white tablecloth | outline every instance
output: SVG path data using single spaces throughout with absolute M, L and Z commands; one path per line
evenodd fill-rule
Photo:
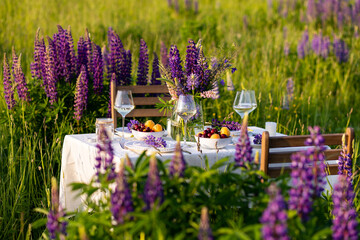
M 62 153 L 61 171 L 60 180 L 60 204 L 69 211 L 73 211 L 78 210 L 81 206 L 82 200 L 77 191 L 72 191 L 71 183 L 76 182 L 89 183 L 96 172 L 95 167 L 96 147 L 95 134 L 78 134 L 76 135 L 69 135 L 65 136 Z M 220 150 L 202 149 L 202 154 L 197 150 L 196 143 L 190 143 L 193 147 L 184 149 L 192 154 L 184 152 L 184 157 L 187 163 L 192 166 L 204 167 L 204 156 L 207 155 L 210 166 L 216 162 L 217 160 L 228 156 L 230 161 L 234 160 L 235 150 L 235 145 L 231 144 Z M 132 151 L 122 149 L 119 144 L 119 137 L 115 136 L 112 144 L 114 151 L 114 158 L 115 166 L 118 167 L 121 157 L 122 159 L 127 153 L 129 157 L 134 164 L 139 155 Z M 158 158 L 162 160 L 172 159 L 173 153 L 161 153 L 162 156 L 157 155 Z M 254 127 L 248 127 L 255 132 L 261 132 L 265 129 Z M 253 155 L 258 150 L 260 154 L 260 149 L 253 148 Z

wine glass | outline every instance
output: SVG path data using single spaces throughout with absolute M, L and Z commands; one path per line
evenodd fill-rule
M 122 115 L 122 138 L 120 143 L 123 148 L 124 146 L 125 139 L 124 136 L 124 132 L 125 116 L 135 108 L 134 102 L 133 101 L 132 92 L 129 90 L 118 90 L 117 93 L 115 100 L 114 107 L 114 109 Z
M 187 146 L 186 142 L 187 130 L 187 122 L 191 117 L 195 115 L 196 111 L 196 107 L 193 95 L 180 95 L 176 106 L 176 112 L 184 121 L 184 142 L 183 146 Z
M 235 99 L 233 104 L 233 108 L 240 116 L 242 118 L 244 117 L 245 113 L 249 113 L 248 114 L 257 108 L 257 104 L 255 96 L 255 91 L 253 90 L 244 90 L 240 91 L 237 91 Z

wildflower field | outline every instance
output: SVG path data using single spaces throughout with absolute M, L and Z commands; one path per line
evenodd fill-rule
M 213 239 L 357 239 L 359 230 L 359 177 L 358 170 L 360 123 L 360 32 L 360 0 L 227 0 L 189 0 L 57 1 L 18 1 L 2 0 L 0 4 L 0 48 L 1 52 L 0 97 L 0 239 L 28 239 L 64 237 L 86 239 Z M 204 121 L 211 123 L 214 119 L 241 122 L 232 107 L 236 92 L 244 88 L 256 91 L 257 107 L 249 116 L 247 125 L 263 127 L 267 121 L 277 122 L 279 132 L 289 135 L 312 134 L 308 144 L 316 146 L 314 152 L 300 153 L 292 158 L 300 163 L 303 155 L 321 160 L 322 143 L 320 131 L 324 133 L 343 133 L 348 126 L 355 129 L 354 152 L 350 159 L 346 154 L 342 158 L 351 163 L 346 168 L 347 177 L 341 177 L 333 192 L 320 194 L 321 186 L 314 186 L 302 179 L 292 183 L 307 194 L 297 192 L 289 187 L 300 167 L 290 175 L 271 180 L 259 171 L 252 159 L 241 164 L 242 174 L 233 173 L 241 166 L 237 164 L 229 165 L 225 172 L 219 170 L 227 160 L 220 160 L 215 166 L 204 169 L 193 167 L 174 168 L 174 162 L 181 165 L 184 157 L 178 146 L 174 159 L 165 164 L 152 157 L 141 155 L 135 165 L 122 164 L 116 178 L 109 179 L 111 172 L 98 176 L 91 185 L 75 185 L 90 196 L 97 189 L 110 193 L 110 182 L 119 186 L 105 202 L 95 203 L 88 199 L 91 212 L 67 213 L 70 218 L 65 218 L 63 210 L 57 207 L 56 184 L 60 176 L 62 146 L 65 135 L 95 132 L 95 118 L 108 116 L 109 109 L 109 84 L 111 80 L 123 85 L 160 84 L 159 78 L 166 78 L 163 67 L 168 65 L 174 70 L 174 63 L 180 59 L 183 67 L 189 69 L 189 54 L 199 39 L 209 68 L 226 63 L 221 75 L 216 75 L 217 93 L 209 92 L 204 100 Z M 322 185 L 321 174 L 313 182 Z M 125 204 L 116 209 L 119 198 Z M 151 188 L 156 189 L 156 195 L 149 194 Z M 183 83 L 188 85 L 193 74 Z M 105 140 L 101 149 L 108 149 Z M 161 119 L 161 123 L 166 127 L 166 119 Z

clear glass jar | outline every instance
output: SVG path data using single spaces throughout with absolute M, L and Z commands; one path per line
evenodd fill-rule
M 100 140 L 100 129 L 103 127 L 106 132 L 109 139 L 109 140 L 113 140 L 114 134 L 114 128 L 113 119 L 111 118 L 97 118 L 96 121 L 95 126 L 96 124 L 96 139 L 98 143 Z

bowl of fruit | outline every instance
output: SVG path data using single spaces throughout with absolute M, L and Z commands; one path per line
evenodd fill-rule
M 165 132 L 160 124 L 155 124 L 152 120 L 148 120 L 144 123 L 136 123 L 131 126 L 131 131 L 134 137 L 138 140 L 144 140 L 146 137 L 151 135 L 157 138 L 159 137 L 163 137 L 165 133 Z
M 207 128 L 207 129 L 203 131 L 198 133 L 195 137 L 196 141 L 201 145 L 199 146 L 210 149 L 218 149 L 223 148 L 232 142 L 232 138 L 231 138 L 229 129 L 227 127 L 223 127 L 219 130 L 216 128 Z

